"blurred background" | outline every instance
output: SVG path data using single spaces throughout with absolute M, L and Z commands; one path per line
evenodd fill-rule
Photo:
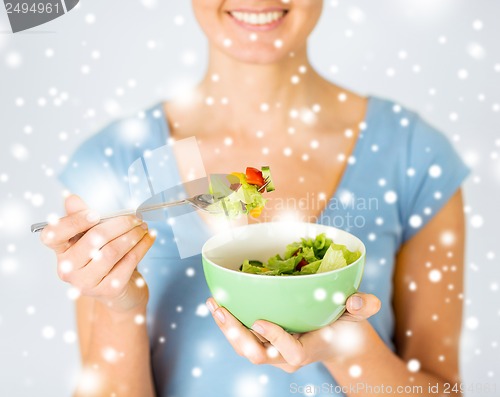
M 124 1 L 84 0 L 78 7 L 59 19 L 25 32 L 12 35 L 4 8 L 0 8 L 0 396 L 68 396 L 74 386 L 79 366 L 72 297 L 67 286 L 57 279 L 53 255 L 29 231 L 30 224 L 47 218 L 49 214 L 62 213 L 62 187 L 55 177 L 78 145 L 113 119 L 133 114 L 194 84 L 205 69 L 206 44 L 192 14 L 189 1 L 132 0 Z M 473 171 L 465 186 L 468 238 L 461 361 L 463 380 L 470 391 L 465 396 L 500 396 L 500 266 L 500 253 L 496 225 L 500 224 L 500 44 L 500 2 L 489 0 L 378 0 L 326 0 L 323 17 L 311 40 L 312 62 L 325 77 L 360 93 L 387 97 L 418 111 L 430 122 L 446 133 Z

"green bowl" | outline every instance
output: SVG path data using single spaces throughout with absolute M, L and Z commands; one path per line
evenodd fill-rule
M 248 225 L 222 232 L 209 239 L 202 248 L 203 268 L 208 286 L 217 303 L 227 309 L 246 326 L 250 328 L 256 320 L 262 319 L 278 324 L 289 332 L 296 333 L 308 332 L 324 327 L 339 318 L 345 310 L 345 300 L 359 288 L 365 263 L 366 249 L 361 240 L 349 233 L 329 226 L 309 223 L 294 223 L 274 222 Z M 278 253 L 283 255 L 286 245 L 305 237 L 313 237 L 325 232 L 335 243 L 344 244 L 352 251 L 359 250 L 362 254 L 358 260 L 344 268 L 319 274 L 299 276 L 269 276 L 243 273 L 238 270 L 244 259 L 265 261 Z

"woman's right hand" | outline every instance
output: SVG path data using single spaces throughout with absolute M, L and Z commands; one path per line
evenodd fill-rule
M 111 310 L 119 312 L 127 312 L 146 305 L 149 297 L 147 285 L 136 268 L 138 264 L 154 243 L 154 237 L 149 233 L 147 224 L 134 216 L 125 216 L 108 220 L 99 225 L 99 216 L 95 211 L 89 210 L 85 203 L 78 196 L 72 195 L 67 198 L 65 204 L 67 215 L 56 224 L 50 225 L 43 230 L 41 237 L 42 242 L 56 253 L 58 274 L 61 279 L 76 288 L 82 296 L 92 297 L 108 306 Z

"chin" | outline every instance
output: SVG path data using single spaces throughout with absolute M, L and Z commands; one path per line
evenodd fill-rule
M 291 51 L 281 49 L 277 50 L 274 46 L 269 46 L 261 45 L 260 48 L 249 48 L 249 46 L 231 49 L 223 48 L 222 50 L 225 54 L 227 56 L 237 61 L 250 64 L 267 65 L 277 64 L 288 58 Z

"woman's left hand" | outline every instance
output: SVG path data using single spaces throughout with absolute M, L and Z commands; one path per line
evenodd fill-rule
M 327 365 L 333 365 L 343 359 L 361 352 L 368 347 L 368 340 L 374 333 L 366 319 L 377 313 L 381 305 L 380 301 L 376 296 L 358 292 L 347 299 L 346 306 L 346 312 L 335 322 L 318 330 L 302 334 L 290 334 L 276 324 L 262 320 L 258 320 L 253 324 L 252 329 L 248 329 L 241 323 L 226 309 L 218 305 L 212 297 L 207 300 L 207 305 L 219 327 L 232 346 L 239 355 L 245 357 L 254 364 L 270 364 L 280 368 L 287 372 L 294 372 L 304 366 L 314 362 L 321 362 Z

